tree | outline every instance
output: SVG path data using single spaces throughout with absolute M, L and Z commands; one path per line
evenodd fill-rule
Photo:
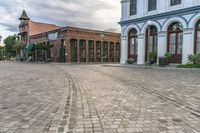
M 25 48 L 26 47 L 24 43 L 18 40 L 15 40 L 15 45 L 13 45 L 13 47 L 16 53 L 17 58 L 19 59 L 20 58 L 20 54 L 21 50 Z
M 4 46 L 0 46 L 0 60 L 3 60 L 4 58 Z
M 15 35 L 11 35 L 13 36 L 9 36 L 4 40 L 5 46 L 5 55 L 9 57 L 10 58 L 11 57 L 15 57 L 16 55 L 16 51 L 13 46 L 17 43 L 16 42 L 17 36 Z

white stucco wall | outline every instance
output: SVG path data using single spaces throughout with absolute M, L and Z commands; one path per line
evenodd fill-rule
M 182 0 L 182 3 L 179 5 L 174 6 L 170 6 L 170 0 L 157 0 L 157 10 L 151 11 L 149 13 L 148 8 L 148 0 L 138 0 L 137 3 L 137 14 L 135 15 L 130 16 L 129 14 L 130 12 L 130 7 L 129 0 L 123 0 L 121 1 L 122 7 L 121 21 L 126 20 L 138 18 L 144 17 L 146 16 L 158 14 L 167 12 L 172 11 L 178 10 L 195 6 L 200 5 L 200 0 Z
M 121 56 L 121 62 L 122 64 L 126 63 L 126 62 L 128 55 L 128 35 L 129 31 L 133 28 L 137 30 L 138 34 L 138 64 L 144 64 L 145 62 L 145 33 L 148 27 L 147 22 L 149 20 L 151 20 L 152 24 L 153 25 L 157 28 L 158 32 L 158 48 L 157 52 L 158 58 L 166 53 L 167 45 L 167 30 L 170 24 L 174 22 L 180 22 L 183 26 L 183 36 L 182 59 L 182 63 L 185 64 L 189 61 L 188 60 L 187 58 L 189 54 L 193 54 L 194 50 L 194 28 L 195 24 L 200 18 L 200 13 L 199 8 L 193 10 L 193 8 L 199 6 L 200 6 L 200 0 L 182 0 L 182 4 L 174 6 L 170 6 L 170 0 L 157 0 L 157 10 L 149 12 L 147 11 L 148 7 L 147 0 L 138 0 L 138 10 L 137 15 L 130 16 L 129 13 L 129 0 L 123 0 L 121 1 L 122 7 L 122 17 L 121 22 L 126 22 L 120 25 L 122 26 L 121 30 L 123 38 L 121 44 L 122 42 L 122 48 L 121 50 L 123 54 Z M 172 11 L 176 11 L 172 13 L 171 13 L 169 17 L 165 15 L 163 18 L 162 14 L 166 14 L 167 13 L 165 12 L 170 12 Z M 180 12 L 184 9 L 184 13 Z M 152 15 L 154 15 L 154 18 L 151 18 Z M 188 10 L 188 9 L 192 9 L 192 10 Z M 175 13 L 177 12 L 178 14 Z

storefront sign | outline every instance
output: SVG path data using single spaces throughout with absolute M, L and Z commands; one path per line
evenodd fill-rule
M 58 32 L 54 33 L 52 33 L 48 34 L 48 39 L 49 41 L 53 41 L 58 40 Z

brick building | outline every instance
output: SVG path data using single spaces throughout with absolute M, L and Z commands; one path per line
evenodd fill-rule
M 21 22 L 19 26 L 19 34 L 22 41 L 27 45 L 27 49 L 29 49 L 28 54 L 32 56 L 35 61 L 42 61 L 45 59 L 49 59 L 55 62 L 120 62 L 120 34 L 116 33 L 107 32 L 87 29 L 72 27 L 63 27 L 50 24 L 40 23 L 31 21 L 24 10 L 20 18 Z M 38 49 L 39 46 L 47 46 L 45 50 Z

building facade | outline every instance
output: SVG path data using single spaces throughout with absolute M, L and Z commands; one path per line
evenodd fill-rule
M 31 21 L 24 10 L 20 18 L 21 22 L 19 28 L 21 41 L 25 42 L 27 46 L 28 51 L 28 55 L 32 57 L 34 61 L 42 61 L 47 59 L 56 62 L 106 62 L 120 62 L 120 33 L 116 33 L 94 30 L 86 29 L 74 27 L 63 27 L 54 25 L 35 22 Z
M 188 63 L 187 56 L 191 54 L 200 54 L 200 0 L 121 0 L 122 15 L 120 23 L 121 27 L 121 58 L 120 60 L 121 64 L 125 64 L 128 58 L 134 58 L 134 61 L 138 64 L 144 64 L 148 61 L 148 57 L 151 52 L 155 53 L 157 62 L 159 57 L 164 56 L 166 52 L 172 53 L 172 57 L 170 62 L 175 63 L 180 63 L 184 64 Z
M 84 62 L 119 62 L 120 60 L 120 34 L 93 30 L 79 28 L 73 27 L 64 27 L 59 29 L 50 31 L 31 36 L 30 37 L 30 44 L 48 44 L 52 47 L 49 50 L 48 58 L 52 59 L 52 61 L 57 62 L 79 62 L 77 63 Z M 63 52 L 61 52 L 62 50 L 63 48 Z

